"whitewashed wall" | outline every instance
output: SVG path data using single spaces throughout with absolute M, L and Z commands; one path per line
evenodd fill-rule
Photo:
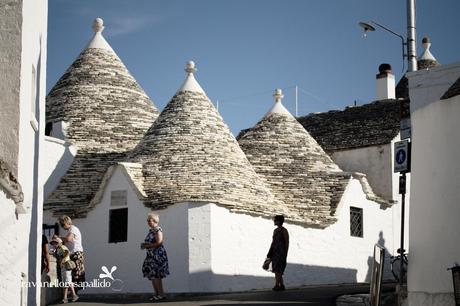
M 12 166 L 24 193 L 24 205 L 27 213 L 16 216 L 14 203 L 6 198 L 4 193 L 0 190 L 0 203 L 2 207 L 0 215 L 1 222 L 0 235 L 3 247 L 2 256 L 0 256 L 0 305 L 35 305 L 40 299 L 40 291 L 33 288 L 21 289 L 21 279 L 26 282 L 40 281 L 40 256 L 42 205 L 43 201 L 39 159 L 43 152 L 44 119 L 45 109 L 47 16 L 47 0 L 36 1 L 26 0 L 23 1 L 9 1 L 8 5 L 2 5 L 0 9 L 0 28 L 6 31 L 0 31 L 0 40 L 2 47 L 2 57 L 7 59 L 7 64 L 1 68 L 1 84 L 6 112 L 1 112 L 8 117 L 5 121 L 1 115 L 0 150 L 1 158 L 5 158 Z M 12 70 L 10 64 L 15 67 Z
M 411 192 L 412 203 L 410 212 L 411 250 L 409 261 L 408 288 L 409 298 L 409 305 L 419 306 L 432 305 L 454 305 L 452 279 L 451 272 L 445 270 L 456 262 L 460 263 L 460 246 L 457 242 L 460 235 L 459 217 L 460 213 L 460 166 L 458 161 L 460 146 L 459 132 L 460 96 L 439 101 L 439 99 L 450 86 L 460 75 L 460 63 L 449 65 L 425 71 L 419 71 L 409 75 L 409 81 L 411 100 L 411 116 L 413 131 L 412 160 L 413 164 L 412 173 Z
M 74 219 L 73 223 L 79 228 L 82 234 L 86 260 L 86 280 L 99 279 L 102 265 L 110 268 L 117 265 L 117 270 L 113 273 L 114 277 L 123 281 L 123 288 L 121 292 L 149 292 L 153 290 L 150 282 L 142 274 L 142 264 L 145 258 L 145 251 L 140 249 L 140 243 L 144 241 L 149 229 L 146 220 L 150 209 L 146 208 L 138 199 L 122 169 L 117 168 L 106 186 L 102 200 L 88 215 L 86 219 Z M 160 215 L 160 226 L 164 229 L 165 243 L 171 268 L 171 274 L 164 282 L 166 288 L 178 289 L 174 291 L 187 291 L 189 286 L 188 277 L 188 236 L 187 232 L 188 222 L 187 204 L 178 204 L 165 210 L 156 212 Z M 116 190 L 126 190 L 128 207 L 128 237 L 127 242 L 113 243 L 108 243 L 109 223 L 109 213 L 111 192 Z M 99 288 L 97 289 L 86 289 L 84 293 L 114 293 L 111 288 Z M 52 215 L 48 210 L 44 217 L 44 221 L 51 224 L 57 221 Z M 168 286 L 172 282 L 173 286 Z
M 392 149 L 389 143 L 385 145 L 374 146 L 337 151 L 332 153 L 331 157 L 339 166 L 344 171 L 358 172 L 365 173 L 370 184 L 376 194 L 388 199 L 393 199 L 393 187 L 392 183 L 393 173 L 390 168 L 392 156 Z
M 11 1 L 10 6 L 0 5 L 0 12 L 0 57 L 9 59 L 3 61 L 0 67 L 0 89 L 2 93 L 2 98 L 0 116 L 0 158 L 11 166 L 11 171 L 17 175 L 19 159 L 19 131 L 20 119 L 18 115 L 20 108 L 19 98 L 20 84 L 21 51 L 22 35 L 21 23 L 22 13 L 21 1 Z M 22 215 L 20 220 L 16 220 L 15 211 L 15 203 L 7 198 L 5 192 L 0 189 L 0 204 L 2 208 L 0 214 L 0 236 L 3 246 L 0 251 L 0 287 L 0 305 L 7 305 L 10 301 L 19 306 L 21 301 L 21 273 L 27 273 L 27 252 L 21 255 L 27 248 L 24 232 L 29 231 L 28 216 Z
M 11 200 L 7 199 L 4 193 L 0 191 L 0 203 L 2 206 L 0 217 L 1 230 L 0 228 L 0 240 L 4 246 L 0 250 L 0 279 L 2 280 L 0 284 L 0 305 L 26 305 L 27 299 L 27 288 L 22 288 L 21 281 L 28 281 L 28 248 L 27 243 L 29 239 L 28 231 L 30 227 L 30 215 L 20 215 L 16 220 L 15 211 L 15 203 Z M 24 277 L 20 276 L 23 272 L 26 276 Z
M 400 246 L 401 210 L 401 196 L 399 193 L 399 173 L 394 173 L 394 143 L 401 140 L 399 133 L 389 144 L 338 151 L 331 154 L 332 159 L 345 171 L 358 172 L 365 173 L 370 185 L 375 193 L 388 200 L 393 200 L 398 203 L 393 209 L 393 222 L 394 226 L 392 239 L 395 243 L 392 252 L 395 253 Z M 410 194 L 410 173 L 406 175 L 407 184 L 406 182 L 405 215 L 405 221 L 404 250 L 409 251 L 409 218 Z
M 209 203 L 181 203 L 160 211 L 160 221 L 165 237 L 165 244 L 169 258 L 171 275 L 164 280 L 166 292 L 217 292 L 269 288 L 273 287 L 273 274 L 262 270 L 261 266 L 269 247 L 274 228 L 272 220 L 247 215 L 231 213 L 225 208 Z M 340 221 L 325 230 L 309 229 L 295 225 L 285 224 L 290 233 L 291 243 L 285 279 L 288 286 L 316 284 L 351 283 L 369 281 L 371 259 L 374 243 L 383 243 L 388 250 L 393 250 L 393 230 L 392 209 L 381 210 L 379 205 L 366 199 L 358 180 L 352 179 L 346 190 L 337 213 Z M 88 279 L 98 278 L 102 264 L 108 267 L 116 265 L 119 269 L 113 274 L 124 282 L 123 292 L 151 292 L 151 284 L 141 275 L 141 267 L 145 254 L 138 248 L 147 233 L 146 216 L 149 210 L 140 203 L 122 171 L 118 169 L 114 173 L 107 186 L 102 202 L 91 211 L 86 219 L 78 219 L 73 221 L 82 231 L 87 259 Z M 128 190 L 129 216 L 128 243 L 108 244 L 108 211 L 110 203 L 110 193 L 114 190 Z M 350 237 L 349 218 L 349 205 L 363 208 L 364 220 L 364 238 Z M 86 292 L 109 292 L 109 289 L 102 288 Z
M 42 181 L 45 182 L 44 189 L 44 199 L 48 198 L 50 195 L 56 188 L 60 180 L 70 167 L 77 151 L 76 148 L 69 143 L 57 138 L 45 136 L 44 146 L 44 150 L 46 153 L 41 160 L 42 166 Z
M 290 234 L 290 247 L 285 278 L 287 286 L 314 284 L 348 283 L 369 281 L 370 273 L 370 264 L 374 244 L 380 242 L 389 250 L 393 249 L 393 236 L 392 209 L 381 210 L 379 205 L 366 199 L 359 182 L 353 179 L 346 190 L 337 212 L 339 221 L 326 229 L 309 229 L 296 225 L 284 223 Z M 214 274 L 213 291 L 227 291 L 260 288 L 270 288 L 273 284 L 273 275 L 261 270 L 261 265 L 267 253 L 271 240 L 271 236 L 274 229 L 273 222 L 262 218 L 230 213 L 226 209 L 212 205 L 212 270 Z M 349 211 L 350 206 L 363 208 L 364 224 L 364 238 L 350 237 Z

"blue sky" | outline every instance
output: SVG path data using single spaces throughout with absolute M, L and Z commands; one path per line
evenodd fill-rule
M 219 111 L 234 134 L 257 123 L 272 105 L 274 88 L 283 88 L 285 95 L 284 104 L 291 112 L 295 112 L 295 85 L 299 86 L 299 115 L 343 108 L 356 102 L 360 105 L 375 100 L 375 76 L 381 63 L 391 63 L 397 82 L 402 75 L 403 64 L 400 38 L 378 29 L 365 37 L 357 22 L 372 20 L 385 25 L 406 37 L 406 1 L 402 0 L 227 0 L 55 0 L 49 0 L 47 92 L 51 88 L 83 49 L 92 36 L 91 22 L 97 17 L 103 18 L 105 27 L 104 36 L 135 78 L 161 111 L 185 79 L 184 66 L 189 59 L 194 60 L 198 68 L 196 78 L 214 104 L 219 100 Z M 458 34 L 460 27 L 460 0 L 417 0 L 417 48 L 420 55 L 422 37 L 430 36 L 433 43 L 431 50 L 440 63 L 447 64 L 460 61 L 460 42 Z

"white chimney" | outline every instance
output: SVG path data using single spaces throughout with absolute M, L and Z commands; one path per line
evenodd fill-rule
M 395 78 L 393 74 L 392 75 L 392 70 L 391 65 L 387 64 L 381 64 L 379 67 L 379 74 L 376 75 L 377 83 L 376 81 L 377 93 L 377 100 L 395 99 Z

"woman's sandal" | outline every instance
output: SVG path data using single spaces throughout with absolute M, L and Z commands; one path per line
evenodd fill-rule
M 153 297 L 149 298 L 149 301 L 156 301 L 163 300 L 167 297 L 163 296 L 155 295 Z

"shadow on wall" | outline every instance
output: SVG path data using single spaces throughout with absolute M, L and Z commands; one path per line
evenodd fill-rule
M 391 272 L 391 255 L 392 255 L 386 247 L 385 244 L 385 240 L 383 236 L 383 232 L 381 230 L 379 233 L 379 238 L 377 242 L 376 243 L 383 247 L 385 251 L 384 263 L 383 270 L 383 280 L 393 280 L 394 282 L 394 278 Z M 374 258 L 370 256 L 369 258 L 368 256 L 368 271 L 365 280 L 365 282 L 371 282 L 372 268 Z
M 255 289 L 271 289 L 274 284 L 274 274 L 270 272 L 266 272 L 266 276 L 236 275 L 229 275 L 215 274 L 211 271 L 202 271 L 204 272 L 191 273 L 189 277 L 190 291 L 195 292 L 220 292 L 243 291 Z M 289 287 L 305 285 L 331 284 L 346 283 L 357 283 L 357 270 L 353 269 L 295 264 L 288 263 L 284 276 L 285 285 Z
M 45 183 L 44 188 L 44 200 L 46 200 L 57 187 L 61 179 L 64 175 L 69 169 L 71 165 L 75 155 L 71 153 L 70 149 L 70 145 L 66 143 L 65 145 L 65 149 L 64 153 L 60 159 L 54 169 L 59 169 L 59 171 L 53 171 Z
M 37 258 L 41 253 L 38 248 L 38 243 L 41 236 L 38 229 L 40 225 L 38 218 L 39 201 L 43 200 L 39 197 L 39 183 L 40 139 L 40 129 L 34 135 L 33 162 L 32 185 L 32 203 L 30 213 L 30 229 L 28 243 L 28 275 L 25 276 L 30 283 L 37 282 L 38 270 L 39 272 Z M 37 83 L 33 86 L 36 88 L 35 99 L 35 118 L 40 119 L 41 112 L 40 103 L 40 77 L 37 77 L 35 81 Z M 38 303 L 37 299 L 37 295 L 38 288 L 32 287 L 27 290 L 27 305 L 33 305 Z M 35 75 L 41 76 L 41 60 L 42 52 L 40 51 L 38 56 L 37 69 L 37 74 Z M 41 51 L 42 43 L 40 38 L 40 49 Z M 40 121 L 38 125 L 40 128 Z M 21 297 L 22 295 L 22 289 L 21 290 Z

